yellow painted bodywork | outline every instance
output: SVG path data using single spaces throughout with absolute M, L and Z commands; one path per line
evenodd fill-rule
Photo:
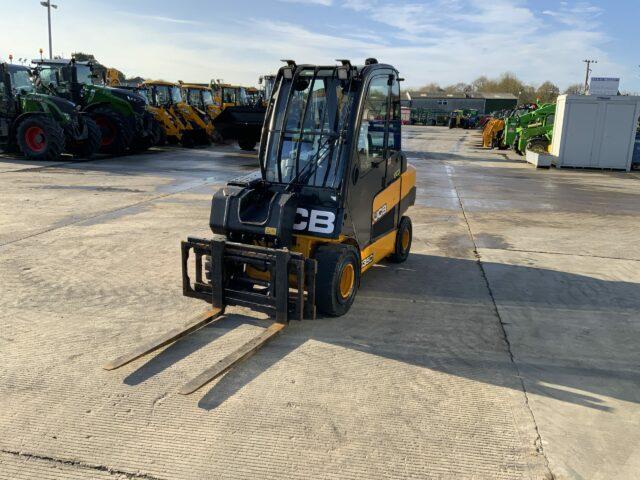
M 158 121 L 166 137 L 174 138 L 179 142 L 182 138 L 183 132 L 187 130 L 184 124 L 168 109 L 148 105 L 147 109 L 154 117 L 156 121 Z
M 195 84 L 191 84 L 183 83 L 181 86 L 185 96 L 188 100 L 188 96 L 186 94 L 188 90 L 194 90 L 207 91 L 211 92 L 214 99 L 214 103 L 210 105 L 206 105 L 205 112 L 212 121 L 214 119 L 221 113 L 222 109 L 220 103 L 216 101 L 215 95 L 211 88 L 207 86 Z
M 499 132 L 504 130 L 504 120 L 495 118 L 491 118 L 485 125 L 483 131 L 483 148 L 491 148 Z
M 213 135 L 214 128 L 212 123 L 203 111 L 201 115 L 197 109 L 182 101 L 169 105 L 154 105 L 154 107 L 165 111 L 167 115 L 163 115 L 163 120 L 167 121 L 167 117 L 171 117 L 176 128 L 180 130 L 181 136 L 190 131 L 197 130 L 204 130 L 209 138 Z M 142 84 L 142 87 L 162 86 L 175 87 L 180 88 L 180 84 L 159 80 L 147 81 Z
M 376 196 L 373 202 L 373 212 L 386 203 L 388 212 L 406 196 L 410 194 L 416 183 L 416 170 L 414 166 L 408 164 L 406 171 Z M 397 229 L 395 228 L 361 250 L 360 254 L 361 260 L 361 273 L 363 273 L 395 251 Z M 335 239 L 330 239 L 308 235 L 294 235 L 291 251 L 299 252 L 306 258 L 312 257 L 315 250 L 318 246 L 325 244 L 339 244 L 343 243 L 356 245 L 355 239 L 342 235 Z M 248 276 L 260 280 L 269 281 L 269 273 L 261 271 L 253 267 L 247 266 L 246 272 Z M 289 277 L 290 287 L 296 287 L 296 277 L 292 273 Z M 372 260 L 364 262 L 372 255 Z M 400 211 L 399 217 L 405 212 Z M 372 226 L 375 222 L 372 217 Z

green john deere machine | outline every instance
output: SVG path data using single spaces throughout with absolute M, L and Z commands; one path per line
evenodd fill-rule
M 516 127 L 513 139 L 512 147 L 517 154 L 524 155 L 528 149 L 539 153 L 546 152 L 551 142 L 556 106 L 555 104 L 544 104 L 533 110 L 519 117 L 519 125 Z
M 77 104 L 95 120 L 102 131 L 101 152 L 116 155 L 123 155 L 129 148 L 133 151 L 142 151 L 152 146 L 155 138 L 153 116 L 147 111 L 145 98 L 133 91 L 94 84 L 94 79 L 98 77 L 93 72 L 93 63 L 64 59 L 32 60 L 36 66 L 35 73 L 38 78 L 37 85 L 40 92 L 47 93 L 65 98 Z
M 6 151 L 13 152 L 20 151 L 26 158 L 34 160 L 56 160 L 65 150 L 76 156 L 90 158 L 100 147 L 101 133 L 95 122 L 88 116 L 78 111 L 75 104 L 67 100 L 54 96 L 36 93 L 35 86 L 32 81 L 30 69 L 24 66 L 0 63 L 0 145 Z

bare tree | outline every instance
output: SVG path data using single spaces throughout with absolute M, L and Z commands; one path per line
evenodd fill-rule
M 559 88 L 556 85 L 549 81 L 546 81 L 537 89 L 536 94 L 537 98 L 543 103 L 550 103 L 555 102 L 560 92 Z
M 578 94 L 583 93 L 584 88 L 582 84 L 576 83 L 577 84 L 572 84 L 567 87 L 564 91 L 564 94 Z

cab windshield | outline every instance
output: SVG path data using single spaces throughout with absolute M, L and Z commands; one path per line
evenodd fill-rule
M 29 72 L 26 70 L 18 70 L 10 73 L 11 79 L 11 84 L 13 88 L 17 91 L 21 91 L 34 92 L 34 87 Z
M 222 90 L 222 99 L 223 103 L 236 103 L 236 89 L 231 87 L 223 87 Z
M 87 85 L 91 85 L 93 82 L 91 69 L 89 65 L 76 64 L 77 79 L 78 83 Z
M 214 104 L 212 93 L 210 90 L 202 90 L 202 96 L 203 102 L 205 106 L 212 105 Z
M 176 86 L 172 86 L 171 88 L 170 86 L 170 91 L 171 99 L 173 103 L 178 103 L 182 102 L 182 97 L 181 93 L 180 88 Z
M 181 102 L 182 98 L 180 90 L 177 86 L 163 85 L 157 85 L 153 87 L 155 91 L 155 100 L 158 105 L 169 105 Z
M 281 77 L 276 85 L 277 102 L 267 123 L 269 128 L 264 164 L 266 179 L 271 182 L 306 185 L 336 189 L 340 186 L 343 168 L 340 164 L 341 152 L 354 97 L 351 80 L 339 80 L 335 69 L 300 69 L 293 79 L 288 80 Z
M 239 87 L 237 93 L 237 101 L 239 105 L 247 105 L 249 104 L 249 100 L 245 88 L 241 87 Z

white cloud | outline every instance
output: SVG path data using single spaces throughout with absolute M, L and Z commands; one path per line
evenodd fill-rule
M 589 28 L 594 28 L 599 25 L 596 20 L 603 12 L 601 8 L 586 2 L 580 2 L 570 6 L 568 2 L 560 2 L 558 10 L 543 10 L 543 14 L 550 17 L 563 24 L 574 27 Z
M 342 4 L 343 7 L 357 11 L 363 11 L 371 9 L 374 2 L 367 0 L 345 0 Z
M 138 19 L 170 23 L 192 25 L 199 25 L 202 23 L 198 21 L 188 20 L 178 18 L 161 16 L 137 14 L 129 12 L 123 11 L 118 11 L 115 13 L 122 15 L 133 18 Z
M 333 64 L 335 58 L 349 58 L 358 63 L 369 57 L 394 64 L 407 80 L 406 86 L 418 86 L 433 81 L 445 84 L 472 80 L 481 75 L 496 76 L 505 71 L 512 71 L 524 80 L 539 83 L 548 79 L 563 86 L 581 81 L 584 73 L 582 58 L 597 57 L 596 73 L 606 75 L 620 74 L 623 78 L 623 89 L 640 90 L 634 64 L 627 68 L 612 61 L 606 51 L 607 37 L 599 27 L 559 23 L 547 14 L 537 13 L 523 2 L 460 0 L 405 4 L 368 0 L 369 8 L 352 13 L 337 7 L 335 18 L 344 23 L 334 26 L 324 24 L 311 27 L 263 18 L 253 19 L 202 22 L 188 27 L 178 21 L 144 21 L 134 16 L 120 15 L 109 22 L 95 22 L 96 15 L 106 18 L 114 12 L 108 4 L 95 4 L 78 0 L 66 0 L 62 9 L 53 17 L 54 53 L 68 55 L 75 50 L 93 53 L 104 64 L 118 68 L 127 74 L 168 80 L 203 81 L 219 78 L 236 83 L 255 84 L 259 75 L 274 71 L 281 65 L 279 58 L 293 58 L 299 62 Z M 46 16 L 36 1 L 35 6 L 24 4 L 13 9 L 21 14 L 0 15 L 0 56 L 35 57 L 39 47 L 47 47 Z M 567 4 L 564 8 L 573 8 L 576 4 Z
M 333 2 L 331 1 L 333 0 L 278 0 L 285 3 L 296 3 L 309 4 L 313 4 L 325 6 L 331 6 Z

